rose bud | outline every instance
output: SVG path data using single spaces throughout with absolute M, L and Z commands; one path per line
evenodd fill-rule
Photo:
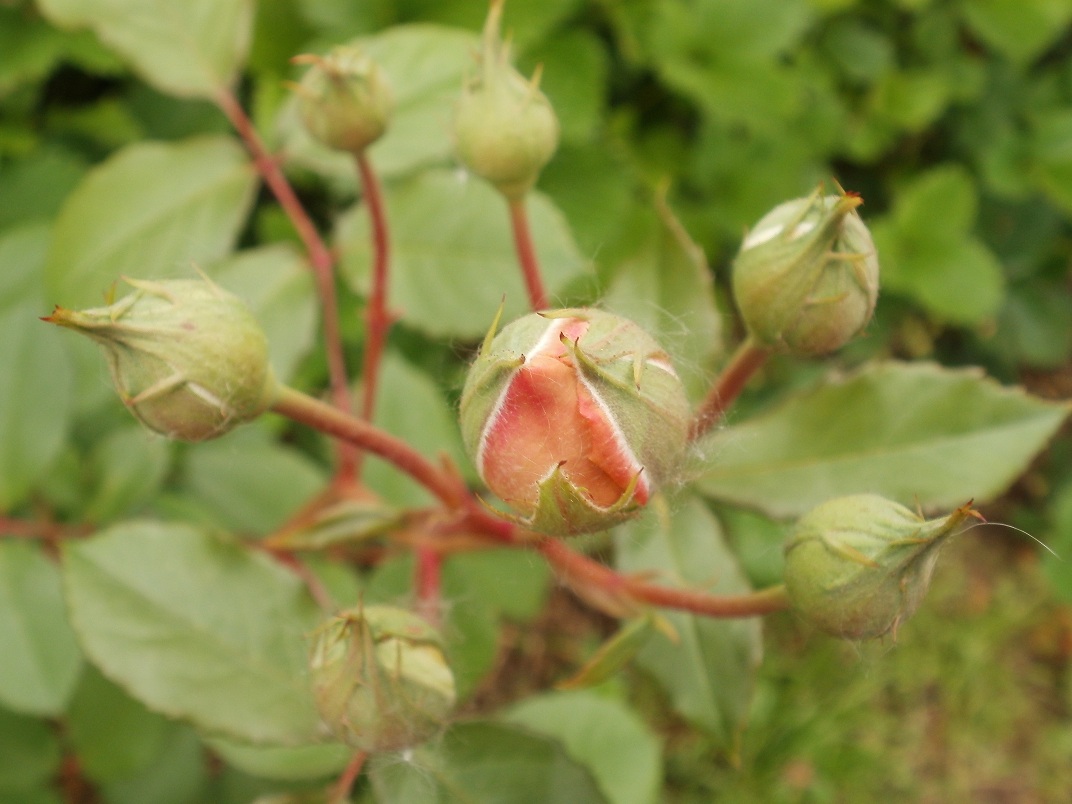
M 509 63 L 509 48 L 500 40 L 501 0 L 492 1 L 483 34 L 483 46 L 476 75 L 467 81 L 455 112 L 453 132 L 457 156 L 467 169 L 491 183 L 510 200 L 521 198 L 535 183 L 541 170 L 555 152 L 558 143 L 559 129 L 557 118 L 547 98 L 538 88 L 539 73 L 529 82 Z
M 251 312 L 239 298 L 205 278 L 197 280 L 126 281 L 135 291 L 109 306 L 76 312 L 57 306 L 52 314 L 43 320 L 76 330 L 98 342 L 103 349 L 116 390 L 131 412 L 147 427 L 169 437 L 190 442 L 214 438 L 263 413 L 274 401 L 278 385 L 269 364 L 267 339 Z
M 466 380 L 461 401 L 461 428 L 466 445 L 486 486 L 522 515 L 518 521 L 527 528 L 554 535 L 566 535 L 603 530 L 636 514 L 658 487 L 674 476 L 685 450 L 690 411 L 684 390 L 666 352 L 639 326 L 623 318 L 594 309 L 567 309 L 524 316 L 494 335 L 494 324 Z
M 879 265 L 871 235 L 855 210 L 863 201 L 854 194 L 823 196 L 820 187 L 811 196 L 781 204 L 763 217 L 747 235 L 734 264 L 732 283 L 737 306 L 752 337 L 764 346 L 803 356 L 823 355 L 840 348 L 859 333 L 870 320 L 877 300 Z
M 406 610 L 388 606 L 376 605 L 346 610 L 328 621 L 315 631 L 310 656 L 310 669 L 314 695 L 319 714 L 335 736 L 360 751 L 379 752 L 403 749 L 426 740 L 442 728 L 456 701 L 454 677 L 447 663 L 439 635 L 425 620 Z
M 295 57 L 292 61 L 311 65 L 299 84 L 293 86 L 298 96 L 298 110 L 303 123 L 313 138 L 333 149 L 359 153 L 382 136 L 386 129 L 393 109 L 393 94 L 386 78 L 376 64 L 358 48 L 340 45 L 325 56 L 306 55 Z
M 940 547 L 968 517 L 982 518 L 967 504 L 945 517 L 927 521 L 906 507 L 871 493 L 830 499 L 799 519 L 786 545 L 785 582 L 791 604 L 805 619 L 831 635 L 851 639 L 867 639 L 897 632 L 898 626 L 915 612 L 927 590 Z

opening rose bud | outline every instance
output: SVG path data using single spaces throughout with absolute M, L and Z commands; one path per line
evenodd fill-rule
M 461 421 L 464 440 L 487 487 L 515 509 L 526 527 L 550 534 L 565 535 L 602 530 L 636 514 L 660 485 L 673 475 L 685 450 L 690 410 L 682 385 L 667 355 L 645 331 L 624 318 L 593 309 L 567 309 L 523 317 L 504 328 L 497 337 L 490 333 L 468 376 L 461 400 Z

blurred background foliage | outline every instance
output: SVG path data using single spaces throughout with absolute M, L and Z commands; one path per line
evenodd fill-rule
M 834 179 L 863 197 L 882 263 L 882 298 L 868 335 L 834 359 L 846 367 L 880 355 L 984 367 L 997 378 L 1052 399 L 1072 399 L 1072 3 L 1055 0 L 510 0 L 504 18 L 525 74 L 543 64 L 542 84 L 562 122 L 562 146 L 538 185 L 573 230 L 550 267 L 561 299 L 605 298 L 626 308 L 643 294 L 653 304 L 630 314 L 650 316 L 665 296 L 696 292 L 624 269 L 640 252 L 658 251 L 665 233 L 649 221 L 653 202 L 674 213 L 710 263 L 725 341 L 737 337 L 725 287 L 728 268 L 745 228 L 776 204 Z M 1015 535 L 962 544 L 939 571 L 939 587 L 896 645 L 849 647 L 805 633 L 789 618 L 773 618 L 756 703 L 737 767 L 667 711 L 656 690 L 637 679 L 632 696 L 666 744 L 664 801 L 836 801 L 895 795 L 915 800 L 1057 801 L 1071 797 L 1067 759 L 1072 753 L 1072 443 L 1067 430 L 988 516 L 1019 525 L 1049 544 L 1064 560 L 1046 557 Z M 41 278 L 54 219 L 87 172 L 128 144 L 230 132 L 225 118 L 208 102 L 164 95 L 140 79 L 90 33 L 53 28 L 29 0 L 0 0 L 0 433 L 7 467 L 0 474 L 0 511 L 96 524 L 147 511 L 259 533 L 272 528 L 324 482 L 323 450 L 297 436 L 284 446 L 264 427 L 195 450 L 141 438 L 102 382 L 98 364 L 63 354 L 16 322 L 55 303 Z M 245 801 L 271 786 L 253 772 L 205 776 L 195 733 L 149 713 L 97 674 L 83 674 L 71 701 L 69 734 L 43 725 L 69 704 L 44 698 L 35 712 L 0 699 L 0 791 L 39 790 L 41 780 L 62 776 L 61 754 L 73 745 L 107 801 Z M 296 76 L 288 58 L 409 22 L 478 31 L 487 7 L 476 0 L 258 0 L 249 60 L 239 90 L 265 138 L 289 153 L 291 178 L 326 231 L 338 229 L 351 305 L 361 296 L 361 269 L 345 243 L 354 178 L 295 140 L 284 82 Z M 212 270 L 254 302 L 290 379 L 311 388 L 324 383 L 311 294 L 289 226 L 263 191 L 238 238 L 246 253 Z M 445 387 L 457 390 L 463 368 L 458 353 L 484 318 L 441 319 L 432 307 L 395 329 L 385 394 L 426 403 L 427 449 L 458 448 Z M 396 197 L 444 188 L 453 163 L 444 119 L 419 120 L 420 147 L 375 146 L 369 153 Z M 737 512 L 726 521 L 747 570 L 758 584 L 778 578 L 780 525 Z M 679 347 L 701 376 L 720 359 L 717 312 L 700 304 L 680 329 Z M 742 405 L 753 409 L 827 370 L 829 363 L 775 360 Z M 392 56 L 428 78 L 456 87 L 465 68 L 420 49 Z M 486 669 L 494 659 L 495 615 L 478 612 L 479 595 L 460 606 Z M 251 493 L 230 459 L 238 449 L 278 468 Z M 138 738 L 100 755 L 93 729 L 119 716 Z M 378 468 L 377 488 L 419 504 L 421 491 Z M 568 656 L 590 647 L 600 626 L 574 614 L 585 627 L 565 639 Z M 434 40 L 443 51 L 468 53 L 476 41 L 457 32 Z M 33 558 L 6 550 L 0 570 L 23 573 Z M 353 352 L 360 353 L 360 318 L 343 322 Z M 406 405 L 388 406 L 398 432 L 410 429 Z M 54 801 L 49 793 L 0 793 L 0 800 Z M 53 683 L 71 695 L 77 672 Z M 708 343 L 689 342 L 693 319 Z M 664 259 L 681 265 L 683 246 Z

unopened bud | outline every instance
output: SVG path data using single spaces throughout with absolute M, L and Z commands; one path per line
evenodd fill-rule
M 472 172 L 488 181 L 509 199 L 521 198 L 535 183 L 540 172 L 557 149 L 559 130 L 558 121 L 548 99 L 538 88 L 538 76 L 528 81 L 509 63 L 509 49 L 500 39 L 501 0 L 493 0 L 485 26 L 483 46 L 476 75 L 468 81 L 456 108 L 453 130 L 458 159 Z
M 916 611 L 927 590 L 940 547 L 969 516 L 978 516 L 968 504 L 943 517 L 927 521 L 906 507 L 874 494 L 861 494 L 828 500 L 800 518 L 786 545 L 785 582 L 792 606 L 807 620 L 831 635 L 851 639 L 869 639 L 893 632 Z
M 521 525 L 551 535 L 566 535 L 603 530 L 635 515 L 658 488 L 672 478 L 685 452 L 690 411 L 683 387 L 668 356 L 648 334 L 631 321 L 596 309 L 576 308 L 527 315 L 488 337 L 468 376 L 461 399 L 462 437 L 487 487 L 521 514 Z
M 395 607 L 376 605 L 355 608 L 341 613 L 322 625 L 314 635 L 309 661 L 315 702 L 325 723 L 336 737 L 356 749 L 371 752 L 395 751 L 423 742 L 442 728 L 455 703 L 455 684 L 437 632 L 416 614 Z
M 140 421 L 154 431 L 178 440 L 199 441 L 217 437 L 263 413 L 274 401 L 278 385 L 269 364 L 267 339 L 254 316 L 240 299 L 207 279 L 144 281 L 126 279 L 135 291 L 109 306 L 78 311 L 58 307 L 44 320 L 75 330 L 96 340 L 103 348 L 115 386 L 125 404 Z
M 821 355 L 837 350 L 858 334 L 870 320 L 877 300 L 879 265 L 871 235 L 855 210 L 863 201 L 853 194 L 823 196 L 820 188 L 810 196 L 781 204 L 761 219 L 745 238 L 733 268 L 733 289 L 737 306 L 751 335 L 764 346 L 804 356 Z
M 357 153 L 381 137 L 387 127 L 393 108 L 393 94 L 385 76 L 373 60 L 356 47 L 340 46 L 333 49 L 325 56 L 298 56 L 293 61 L 312 65 L 296 88 L 300 116 L 309 133 L 317 140 L 334 149 Z

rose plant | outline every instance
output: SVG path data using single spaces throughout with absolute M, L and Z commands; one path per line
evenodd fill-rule
M 148 106 L 177 99 L 225 119 L 229 131 L 127 144 L 78 178 L 50 226 L 0 233 L 0 254 L 28 303 L 11 309 L 87 336 L 100 348 L 121 406 L 106 391 L 98 355 L 35 320 L 33 361 L 51 370 L 33 381 L 58 411 L 10 461 L 33 479 L 19 485 L 0 472 L 4 535 L 32 535 L 37 543 L 0 541 L 0 568 L 13 577 L 10 615 L 0 609 L 0 633 L 14 633 L 16 661 L 0 674 L 0 702 L 26 719 L 27 749 L 49 772 L 25 783 L 43 802 L 56 775 L 66 801 L 632 801 L 663 801 L 660 750 L 643 691 L 731 763 L 740 756 L 763 650 L 762 618 L 774 615 L 813 639 L 896 640 L 923 606 L 941 546 L 984 519 L 977 509 L 1007 490 L 1063 424 L 1069 410 L 970 370 L 882 356 L 881 286 L 890 244 L 895 289 L 920 296 L 896 211 L 869 230 L 861 196 L 833 181 L 792 183 L 793 201 L 765 192 L 722 275 L 726 295 L 685 225 L 705 227 L 688 197 L 651 182 L 641 133 L 626 161 L 635 179 L 619 195 L 596 182 L 589 202 L 583 163 L 612 157 L 586 147 L 585 119 L 553 61 L 524 77 L 503 34 L 503 0 L 490 0 L 480 35 L 455 24 L 399 24 L 330 43 L 270 18 L 295 5 L 241 0 L 134 10 L 134 0 L 39 0 L 37 23 L 84 47 L 111 70 L 128 70 L 155 93 Z M 599 636 L 540 676 L 515 656 L 552 598 L 572 605 Z M 631 12 L 604 10 L 625 42 L 655 48 Z M 260 74 L 276 39 L 317 49 Z M 677 15 L 688 4 L 666 2 L 655 15 L 663 36 L 689 38 Z M 748 546 L 780 556 L 765 575 Z M 131 731 L 102 739 L 113 710 Z M 242 74 L 258 76 L 255 93 L 238 94 Z M 34 716 L 64 724 L 42 737 Z M 624 223 L 600 206 L 617 196 Z M 690 86 L 682 64 L 665 78 Z

